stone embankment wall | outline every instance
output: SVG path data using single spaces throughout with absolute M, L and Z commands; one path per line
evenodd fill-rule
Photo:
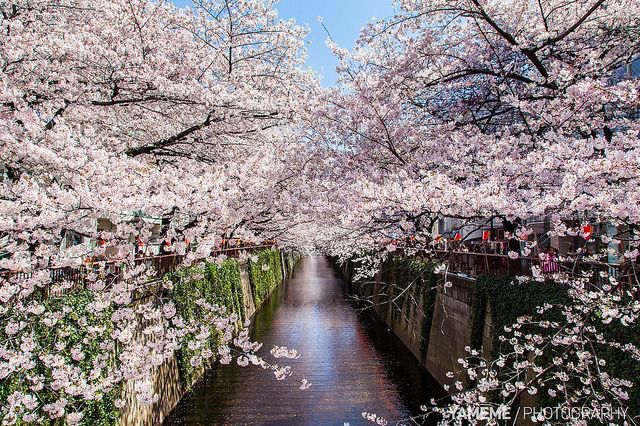
M 354 281 L 354 265 L 349 262 L 340 266 L 352 292 L 371 305 L 377 314 L 394 332 L 441 385 L 450 384 L 459 380 L 465 383 L 467 379 L 458 359 L 468 357 L 467 347 L 480 350 L 482 358 L 493 359 L 493 348 L 500 348 L 500 335 L 520 317 L 537 315 L 537 307 L 547 303 L 559 306 L 573 303 L 566 289 L 552 282 L 529 283 L 515 286 L 512 278 L 498 275 L 483 275 L 475 279 L 449 274 L 446 278 L 433 272 L 433 265 L 420 260 L 397 257 L 386 262 L 376 276 L 369 280 Z M 599 352 L 600 357 L 607 360 L 606 366 L 598 367 L 612 377 L 620 377 L 635 382 L 628 400 L 620 403 L 635 416 L 640 416 L 640 387 L 637 382 L 637 364 L 629 354 L 623 354 L 603 345 Z M 524 417 L 525 407 L 531 408 L 554 407 L 559 402 L 548 396 L 544 389 L 533 396 L 524 391 L 519 400 L 519 406 L 513 405 L 511 413 L 519 426 L 534 424 L 531 419 Z M 614 323 L 604 325 L 597 323 L 603 336 L 615 339 L 621 336 L 637 345 L 639 332 Z M 554 330 L 540 328 L 536 331 L 547 338 L 552 338 Z M 551 310 L 539 319 L 552 320 L 558 312 Z M 546 355 L 550 360 L 554 355 L 553 348 L 549 347 Z M 449 371 L 455 372 L 453 378 L 446 377 Z
M 375 312 L 403 342 L 420 362 L 440 384 L 450 384 L 458 379 L 449 379 L 446 372 L 460 370 L 459 358 L 464 358 L 468 355 L 464 348 L 471 345 L 472 298 L 475 279 L 449 274 L 446 279 L 451 285 L 445 288 L 443 277 L 434 274 L 431 266 L 424 262 L 404 259 L 393 261 L 385 265 L 375 278 L 358 282 L 353 282 L 354 264 L 348 262 L 340 266 L 343 275 L 349 284 L 350 292 L 363 299 L 364 304 L 371 304 Z M 491 320 L 490 309 L 486 309 L 485 328 L 483 335 L 484 351 L 488 356 L 491 345 Z
M 126 383 L 124 387 L 124 397 L 126 405 L 120 414 L 119 424 L 123 426 L 148 426 L 162 424 L 164 419 L 178 403 L 191 384 L 187 387 L 180 375 L 178 356 L 174 355 L 171 359 L 154 370 L 152 378 L 155 390 L 160 396 L 159 401 L 151 405 L 142 405 L 137 400 L 133 381 Z M 243 307 L 244 318 L 251 318 L 260 307 L 260 303 L 264 302 L 266 298 L 255 298 L 256 287 L 263 285 L 259 281 L 263 279 L 261 269 L 251 265 L 247 262 L 239 262 L 239 267 L 241 286 L 241 298 Z M 267 290 L 268 294 L 291 275 L 300 255 L 292 252 L 280 252 L 278 258 L 280 277 L 275 277 L 275 288 L 273 279 Z M 194 378 L 194 383 L 201 376 L 202 372 Z M 142 342 L 145 336 L 136 336 Z M 265 292 L 264 288 L 257 288 L 261 293 Z M 254 281 L 252 283 L 252 272 Z
M 444 286 L 438 286 L 438 291 L 434 307 L 434 318 L 430 332 L 429 347 L 426 355 L 425 366 L 440 383 L 452 382 L 446 376 L 446 372 L 459 370 L 461 366 L 458 362 L 458 358 L 465 358 L 468 354 L 464 348 L 470 346 L 471 336 L 471 311 L 473 288 L 474 281 L 466 278 L 450 275 L 446 279 L 453 285 L 445 290 Z

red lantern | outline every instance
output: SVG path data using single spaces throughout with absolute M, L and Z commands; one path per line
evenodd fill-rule
M 456 233 L 454 237 L 454 241 L 461 241 L 462 239 L 462 235 L 460 233 Z
M 587 225 L 583 226 L 583 236 L 585 240 L 589 240 L 593 232 L 593 227 L 590 225 Z
M 490 231 L 486 230 L 485 229 L 482 233 L 482 240 L 485 241 L 489 241 L 490 239 Z

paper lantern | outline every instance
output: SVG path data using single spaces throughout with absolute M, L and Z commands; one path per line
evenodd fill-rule
M 589 240 L 593 232 L 593 227 L 590 225 L 587 225 L 583 226 L 583 236 L 585 240 Z
M 482 239 L 483 241 L 487 241 L 490 240 L 490 231 L 486 230 L 485 229 L 482 233 Z
M 462 235 L 460 233 L 456 233 L 454 237 L 454 241 L 461 241 L 462 239 Z

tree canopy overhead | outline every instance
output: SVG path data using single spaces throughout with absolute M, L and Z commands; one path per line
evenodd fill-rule
M 640 59 L 640 3 L 636 0 L 400 0 L 398 15 L 368 24 L 352 52 L 328 41 L 340 61 L 338 85 L 323 90 L 313 71 L 304 66 L 306 28 L 277 17 L 274 0 L 195 0 L 192 8 L 180 10 L 163 1 L 10 0 L 0 3 L 0 164 L 5 172 L 0 187 L 0 270 L 0 317 L 4 326 L 0 339 L 0 380 L 20 376 L 52 388 L 48 376 L 31 372 L 33 362 L 50 373 L 63 371 L 75 361 L 62 347 L 55 362 L 42 361 L 49 348 L 39 347 L 31 339 L 44 311 L 43 288 L 72 288 L 69 282 L 53 283 L 50 270 L 63 267 L 78 268 L 91 259 L 105 273 L 108 261 L 124 265 L 117 280 L 106 281 L 100 273 L 89 274 L 89 309 L 113 311 L 111 327 L 118 332 L 100 334 L 104 357 L 120 341 L 127 363 L 92 376 L 70 375 L 65 386 L 82 386 L 89 397 L 105 387 L 104 381 L 146 380 L 151 367 L 170 357 L 190 333 L 161 296 L 147 307 L 163 319 L 167 330 L 140 328 L 140 332 L 156 333 L 156 346 L 143 348 L 120 338 L 130 322 L 134 295 L 148 287 L 153 272 L 135 262 L 138 247 L 166 241 L 187 265 L 212 258 L 216 248 L 229 239 L 256 242 L 277 239 L 282 246 L 314 247 L 344 258 L 393 252 L 396 241 L 412 240 L 411 249 L 431 249 L 438 219 L 448 218 L 475 224 L 497 217 L 513 228 L 508 238 L 526 241 L 528 218 L 544 218 L 553 224 L 553 235 L 582 235 L 585 224 L 608 223 L 621 232 L 594 236 L 606 244 L 624 243 L 620 253 L 634 263 L 638 253 L 637 227 L 640 223 L 639 79 L 630 77 L 628 67 Z M 575 290 L 576 306 L 565 310 L 565 326 L 552 346 L 567 349 L 564 355 L 578 357 L 577 377 L 600 386 L 594 393 L 624 400 L 624 384 L 592 372 L 595 360 L 575 351 L 598 331 L 591 325 L 602 318 L 634 324 L 640 309 L 631 292 L 621 295 L 602 288 L 590 288 L 583 274 L 558 277 Z M 31 394 L 21 393 L 10 400 L 25 419 L 63 417 L 58 407 L 33 403 Z M 480 383 L 504 391 L 507 400 L 538 384 Z M 481 403 L 482 389 L 462 395 L 463 401 Z M 51 315 L 65 317 L 68 307 L 45 305 Z M 584 386 L 564 402 L 584 401 Z M 514 367 L 519 372 L 543 366 L 542 362 Z M 534 345 L 515 336 L 517 349 Z M 84 244 L 66 244 L 71 236 L 83 238 Z M 634 345 L 622 349 L 638 356 Z

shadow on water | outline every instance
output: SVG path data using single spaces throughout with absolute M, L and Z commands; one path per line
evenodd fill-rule
M 367 424 L 360 414 L 365 411 L 376 413 L 386 418 L 390 424 L 420 413 L 419 405 L 444 394 L 434 379 L 418 366 L 418 361 L 391 331 L 369 311 L 358 311 L 347 299 L 344 282 L 325 257 L 308 257 L 299 262 L 293 276 L 269 298 L 255 316 L 251 330 L 252 339 L 263 342 L 262 355 L 269 361 L 293 366 L 293 374 L 285 380 L 277 381 L 272 372 L 255 367 L 217 366 L 207 371 L 204 376 L 183 399 L 167 419 L 164 425 L 257 424 L 287 425 L 338 424 Z M 294 360 L 276 360 L 267 353 L 273 344 L 298 349 L 302 357 Z M 303 391 L 299 389 L 301 378 L 307 378 L 312 384 L 311 388 Z

